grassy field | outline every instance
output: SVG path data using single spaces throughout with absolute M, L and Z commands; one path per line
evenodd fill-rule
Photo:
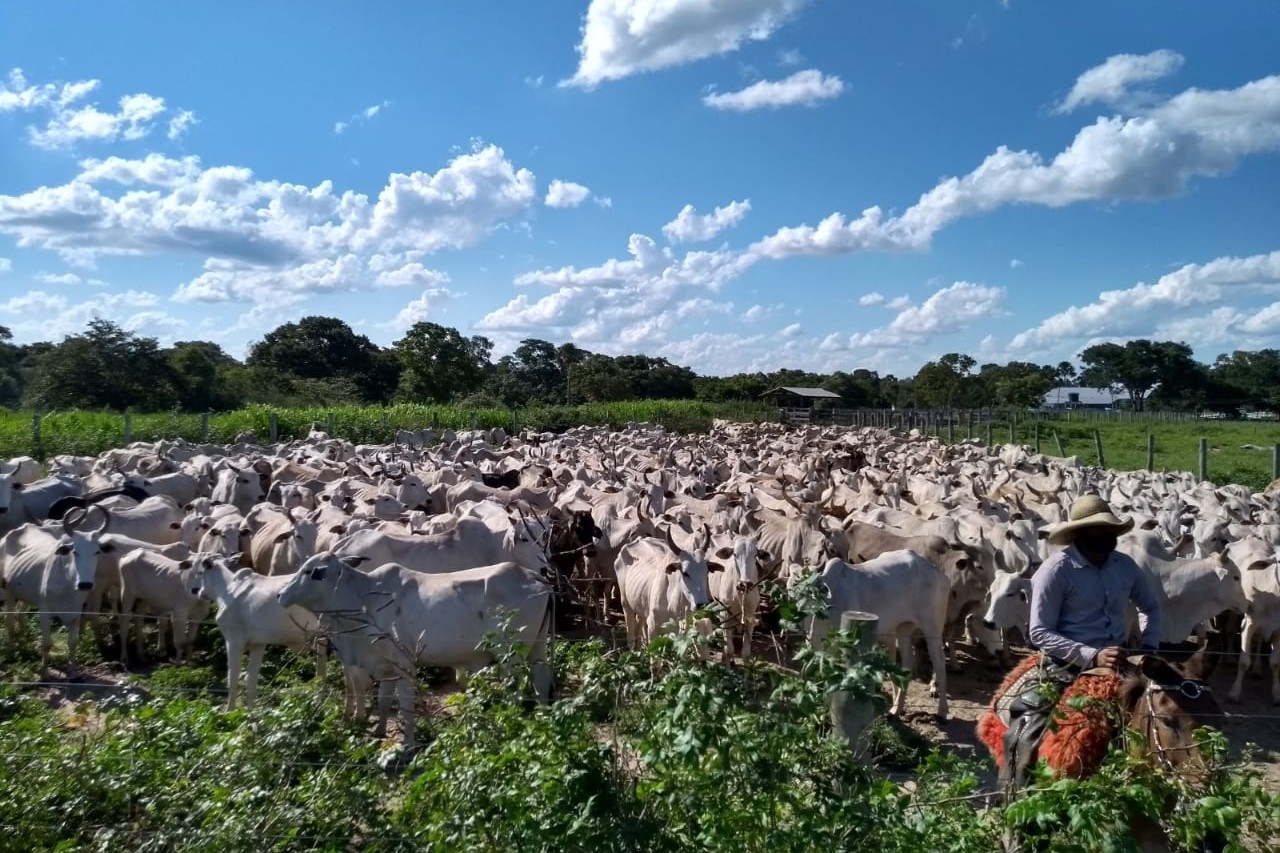
M 33 424 L 35 413 L 0 411 L 0 458 L 28 454 L 42 458 L 60 454 L 94 454 L 135 441 L 182 438 L 194 441 L 230 442 L 238 432 L 252 428 L 263 442 L 269 440 L 273 415 L 279 440 L 304 438 L 313 422 L 328 430 L 332 418 L 332 435 L 359 443 L 388 443 L 397 430 L 438 426 L 446 428 L 493 427 L 560 430 L 581 424 L 606 425 L 617 428 L 629 422 L 653 422 L 678 432 L 706 432 L 714 417 L 748 420 L 767 419 L 777 410 L 753 404 L 711 404 L 693 401 L 631 401 L 618 403 L 508 409 L 465 409 L 449 406 L 401 405 L 386 407 L 347 407 L 288 409 L 259 406 L 205 416 L 185 413 L 134 414 L 127 417 L 116 413 L 77 411 L 40 413 L 38 441 Z
M 1095 429 L 1101 441 L 1106 467 L 1118 470 L 1141 470 L 1147 467 L 1148 434 L 1154 437 L 1153 470 L 1199 472 L 1199 439 L 1207 439 L 1207 479 L 1218 484 L 1236 483 L 1260 490 L 1272 481 L 1272 446 L 1280 442 L 1280 424 L 1269 422 L 1233 422 L 1211 421 L 1173 422 L 1130 420 L 1109 421 L 1041 420 L 1018 418 L 1011 436 L 1016 443 L 1035 446 L 1038 425 L 1040 451 L 1055 455 L 1077 456 L 1086 464 L 1098 464 Z M 996 445 L 1011 441 L 1010 419 L 1000 418 L 990 422 L 991 439 Z M 974 426 L 974 437 L 986 441 L 988 433 L 986 422 Z M 963 440 L 968 434 L 967 424 L 961 423 L 955 427 L 955 440 Z M 939 431 L 944 439 L 951 435 L 945 426 Z

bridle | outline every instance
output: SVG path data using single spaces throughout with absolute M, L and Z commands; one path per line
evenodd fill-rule
M 1155 728 L 1156 721 L 1169 715 L 1158 714 L 1154 706 L 1152 695 L 1156 693 L 1177 693 L 1189 700 L 1194 701 L 1212 692 L 1211 687 L 1206 683 L 1197 679 L 1183 679 L 1178 685 L 1164 684 L 1149 680 L 1143 692 L 1143 696 L 1148 714 L 1145 733 L 1153 748 L 1158 761 L 1165 770 L 1176 773 L 1176 768 L 1169 754 L 1198 748 L 1197 743 L 1181 746 L 1164 746 Z

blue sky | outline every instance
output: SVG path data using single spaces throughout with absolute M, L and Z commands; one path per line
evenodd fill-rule
M 1056 363 L 1094 342 L 1147 336 L 1187 341 L 1204 361 L 1234 349 L 1280 345 L 1280 5 L 1250 2 L 855 2 L 843 0 L 550 0 L 543 2 L 112 4 L 9 1 L 0 6 L 0 320 L 21 341 L 61 338 L 100 315 L 162 340 L 215 339 L 236 356 L 277 324 L 309 314 L 338 315 L 379 343 L 390 344 L 415 320 L 430 320 L 493 338 L 499 355 L 531 336 L 601 351 L 658 353 L 707 374 L 795 367 L 823 371 L 864 367 L 905 375 L 946 351 Z

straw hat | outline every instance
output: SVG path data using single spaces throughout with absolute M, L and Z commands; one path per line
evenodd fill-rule
M 1108 505 L 1099 495 L 1084 495 L 1074 501 L 1069 510 L 1069 520 L 1054 528 L 1047 539 L 1050 543 L 1060 545 L 1070 544 L 1076 532 L 1082 529 L 1100 527 L 1109 529 L 1118 536 L 1128 532 L 1135 526 L 1132 518 L 1122 520 L 1112 513 Z

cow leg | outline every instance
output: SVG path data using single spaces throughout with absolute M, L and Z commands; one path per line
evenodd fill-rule
M 1242 623 L 1241 638 L 1241 654 L 1238 661 L 1236 678 L 1228 693 L 1228 699 L 1233 702 L 1240 701 L 1244 678 L 1250 666 L 1251 660 L 1251 650 L 1259 632 L 1257 627 L 1251 616 L 1246 615 Z
M 246 677 L 245 692 L 245 706 L 247 710 L 252 710 L 256 703 L 259 674 L 266 646 L 255 644 L 249 646 L 249 658 Z
M 751 659 L 752 655 L 752 651 L 753 637 L 755 625 L 755 618 L 754 611 L 748 614 L 748 608 L 744 607 L 743 616 L 743 634 L 741 652 L 741 658 L 745 661 Z
M 130 599 L 122 597 L 120 605 L 119 620 L 120 652 L 121 661 L 127 664 L 128 660 L 128 645 L 133 603 Z
M 415 686 L 413 677 L 409 674 L 398 678 L 396 682 L 396 694 L 399 707 L 403 741 L 406 750 L 411 752 L 416 748 L 415 723 Z
M 227 642 L 227 684 L 228 694 L 226 710 L 230 711 L 235 710 L 237 701 L 237 694 L 239 687 L 242 660 L 245 650 L 244 644 Z
M 551 701 L 554 684 L 553 672 L 547 662 L 547 639 L 544 634 L 533 642 L 529 655 L 530 676 L 537 700 L 541 704 L 547 704 Z
M 926 637 L 926 644 L 933 667 L 934 673 L 929 695 L 938 697 L 936 716 L 941 723 L 948 719 L 948 709 L 946 687 L 947 675 L 943 645 L 941 639 L 937 637 Z
M 42 673 L 48 671 L 50 653 L 52 644 L 52 614 L 46 610 L 41 610 L 38 616 L 41 634 L 40 639 L 40 649 Z
M 626 629 L 628 648 L 634 650 L 639 649 L 639 619 L 638 614 L 634 613 L 630 608 L 624 605 L 623 609 L 624 619 Z
M 68 661 L 66 671 L 69 675 L 77 670 L 76 655 L 81 629 L 81 614 L 67 614 L 62 617 L 63 624 L 66 626 L 68 634 Z
M 900 665 L 908 671 L 908 683 L 915 669 L 915 659 L 912 627 L 908 624 L 897 628 L 894 636 Z M 908 689 L 906 685 L 899 687 L 895 683 L 894 692 L 893 715 L 902 716 L 905 711 Z
M 175 660 L 181 664 L 187 657 L 188 647 L 188 614 L 180 609 L 175 609 L 171 614 L 171 631 L 175 648 Z

